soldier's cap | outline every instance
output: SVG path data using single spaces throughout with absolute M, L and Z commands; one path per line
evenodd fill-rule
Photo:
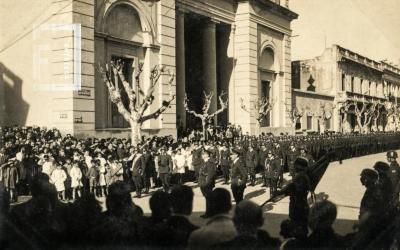
M 274 154 L 274 152 L 273 151 L 269 149 L 268 151 L 267 149 L 267 154 Z
M 367 177 L 365 178 L 372 179 L 377 179 L 378 177 L 378 173 L 374 170 L 366 168 L 361 171 L 360 176 Z
M 305 150 L 306 151 L 307 150 L 306 145 L 302 144 L 300 145 L 299 146 L 299 150 Z
M 389 169 L 389 165 L 387 163 L 380 161 L 378 161 L 378 163 L 377 161 L 373 167 L 376 171 L 381 172 L 387 172 Z
M 231 151 L 231 155 L 232 154 L 240 155 L 241 153 L 241 151 L 239 149 L 235 148 L 234 147 Z
M 309 163 L 307 159 L 303 157 L 299 157 L 294 161 L 294 165 L 295 169 L 299 170 L 303 170 L 308 168 L 308 165 Z
M 398 155 L 396 151 L 391 150 L 387 152 L 387 157 L 389 158 L 393 158 L 397 159 L 398 157 Z

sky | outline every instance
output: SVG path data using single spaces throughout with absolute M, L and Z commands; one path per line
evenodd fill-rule
M 321 55 L 325 47 L 329 47 L 333 44 L 337 44 L 350 50 L 377 61 L 383 60 L 387 60 L 396 64 L 400 67 L 400 0 L 290 0 L 290 9 L 300 15 L 297 20 L 292 21 L 292 60 L 309 59 Z

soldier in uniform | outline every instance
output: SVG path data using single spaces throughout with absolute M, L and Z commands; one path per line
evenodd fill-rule
M 210 208 L 210 201 L 209 203 L 210 196 L 212 191 L 215 186 L 216 168 L 216 166 L 214 162 L 210 159 L 210 152 L 206 150 L 203 150 L 202 155 L 203 163 L 200 168 L 199 171 L 199 181 L 198 181 L 200 189 L 206 201 L 206 209 L 205 214 L 200 217 L 204 218 L 208 218 L 210 215 L 209 216 Z
M 261 186 L 265 187 L 267 186 L 267 182 L 265 168 L 265 162 L 267 155 L 267 149 L 265 145 L 266 144 L 261 144 L 261 147 L 258 154 L 258 161 L 259 169 L 262 175 L 263 181 L 263 185 Z
M 393 194 L 394 196 L 393 187 L 391 181 L 388 174 L 389 174 L 389 166 L 388 164 L 384 162 L 379 161 L 375 163 L 373 168 L 377 171 L 378 175 L 378 179 L 376 183 L 376 186 L 379 190 L 382 195 L 382 198 L 386 212 L 390 214 L 393 210 Z
M 239 158 L 240 153 L 237 149 L 233 149 L 232 152 L 231 156 L 232 164 L 232 180 L 231 187 L 232 191 L 236 204 L 243 200 L 243 196 L 245 188 L 246 188 L 247 176 L 247 169 L 243 161 Z
M 225 141 L 222 145 L 222 146 L 219 156 L 220 154 L 220 159 L 219 164 L 221 167 L 221 168 L 223 175 L 224 180 L 224 184 L 228 184 L 230 176 L 229 162 L 229 158 L 230 156 L 229 149 L 227 148 L 227 144 Z
M 314 164 L 314 160 L 312 156 L 307 152 L 307 147 L 305 145 L 301 145 L 299 149 L 299 157 L 301 157 L 307 159 L 309 167 L 310 166 L 312 166 Z
M 294 177 L 295 173 L 294 164 L 294 162 L 298 156 L 298 153 L 293 143 L 291 143 L 289 147 L 289 151 L 287 155 L 287 162 L 290 176 Z
M 399 157 L 398 156 L 396 151 L 391 150 L 387 152 L 387 159 L 390 165 L 389 166 L 389 176 L 391 180 L 392 185 L 394 194 L 394 202 L 395 202 L 397 206 L 399 201 L 400 183 L 400 167 L 397 161 L 395 160 Z
M 195 173 L 195 181 L 193 182 L 197 183 L 199 178 L 199 170 L 202 164 L 203 164 L 202 159 L 202 155 L 201 157 L 202 152 L 202 148 L 200 147 L 198 142 L 197 141 L 193 143 L 195 147 L 192 152 L 192 163 Z
M 160 155 L 157 157 L 158 169 L 159 176 L 161 180 L 164 191 L 167 192 L 169 191 L 170 183 L 170 176 L 172 172 L 172 169 L 173 165 L 171 156 L 166 153 L 166 148 L 167 147 L 163 146 L 160 151 Z
M 255 170 L 257 162 L 257 156 L 252 145 L 250 143 L 248 146 L 248 151 L 246 152 L 245 159 L 245 163 L 249 174 L 250 180 L 250 185 L 253 186 L 255 185 L 256 177 L 256 172 Z
M 140 199 L 143 186 L 143 181 L 142 179 L 143 175 L 143 171 L 145 167 L 145 164 L 143 154 L 139 151 L 141 150 L 137 150 L 133 157 L 131 168 L 131 175 L 135 186 L 136 194 L 136 196 Z
M 280 171 L 281 166 L 280 165 L 280 160 L 276 158 L 271 150 L 268 150 L 267 155 L 267 157 L 265 161 L 265 174 L 268 185 L 270 189 L 270 197 L 271 197 L 276 193 Z

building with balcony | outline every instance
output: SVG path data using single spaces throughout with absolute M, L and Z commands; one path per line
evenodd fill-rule
M 276 99 L 265 126 L 275 129 L 287 130 L 290 124 L 285 108 L 291 103 L 291 60 L 290 53 L 291 21 L 299 16 L 288 8 L 288 0 L 74 0 L 41 0 L 40 5 L 33 1 L 8 1 L 7 8 L 0 9 L 3 20 L 1 30 L 7 30 L 0 43 L 0 125 L 35 125 L 59 128 L 62 132 L 83 136 L 126 136 L 129 132 L 128 125 L 109 98 L 107 90 L 97 69 L 98 63 L 103 64 L 119 58 L 125 62 L 126 79 L 133 81 L 139 62 L 144 64 L 143 84 L 147 85 L 150 69 L 155 65 L 163 65 L 177 74 L 173 85 L 177 100 L 156 120 L 147 121 L 142 127 L 146 134 L 176 134 L 178 130 L 197 127 L 201 122 L 186 114 L 183 102 L 186 93 L 194 110 L 202 109 L 202 91 L 218 93 L 228 92 L 229 106 L 213 123 L 223 125 L 229 123 L 241 125 L 244 131 L 253 134 L 259 132 L 259 126 L 252 112 L 246 113 L 241 108 L 241 99 L 248 106 L 259 97 L 264 96 Z M 155 110 L 169 93 L 166 84 L 167 76 L 162 75 L 155 93 L 155 101 L 149 111 Z M 215 111 L 218 107 L 217 100 L 213 100 L 210 111 Z M 14 18 L 13 11 L 18 11 L 19 18 Z
M 317 131 L 321 129 L 318 123 L 324 122 L 319 116 L 318 109 L 322 106 L 328 107 L 328 115 L 325 119 L 325 128 L 329 130 L 343 132 L 356 131 L 360 129 L 357 119 L 356 110 L 361 111 L 364 102 L 366 107 L 365 114 L 372 103 L 378 103 L 379 115 L 376 119 L 377 127 L 372 129 L 386 130 L 393 129 L 393 124 L 397 118 L 388 116 L 389 110 L 397 105 L 400 94 L 399 90 L 400 86 L 400 69 L 386 62 L 373 60 L 338 45 L 334 45 L 330 48 L 325 49 L 321 56 L 308 60 L 292 61 L 292 97 L 295 105 L 305 109 L 305 113 L 298 123 L 297 130 Z M 364 114 L 361 118 L 361 123 L 364 124 Z M 371 122 L 370 126 L 374 126 Z

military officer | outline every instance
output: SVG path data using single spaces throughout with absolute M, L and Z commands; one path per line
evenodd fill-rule
M 231 187 L 232 191 L 236 204 L 243 200 L 243 196 L 245 188 L 246 188 L 247 176 L 247 169 L 243 161 L 239 158 L 240 153 L 237 149 L 233 149 L 232 152 L 231 156 L 232 164 L 232 180 Z
M 229 161 L 230 153 L 228 147 L 227 149 L 227 144 L 225 141 L 222 145 L 221 150 L 219 155 L 220 157 L 219 164 L 221 167 L 221 168 L 223 175 L 224 180 L 224 184 L 228 184 L 229 180 L 230 172 Z
M 145 167 L 145 163 L 143 155 L 140 151 L 141 150 L 136 150 L 135 154 L 133 156 L 131 171 L 131 175 L 135 186 L 136 193 L 136 197 L 139 198 L 141 197 L 141 194 L 143 186 L 143 182 L 142 178 Z
M 287 162 L 290 176 L 294 177 L 295 173 L 294 165 L 294 161 L 295 161 L 299 154 L 296 149 L 293 143 L 291 143 L 289 147 L 289 151 L 287 155 Z
M 267 157 L 265 161 L 265 174 L 268 185 L 270 189 L 270 197 L 271 197 L 276 193 L 277 189 L 278 181 L 281 169 L 280 162 L 280 160 L 275 157 L 272 151 L 273 150 L 268 150 L 267 153 Z
M 197 183 L 199 178 L 199 170 L 203 162 L 202 161 L 201 152 L 202 154 L 202 149 L 199 145 L 198 141 L 195 141 L 194 144 L 194 148 L 192 152 L 192 164 L 194 169 L 195 175 L 195 181 L 193 182 Z
M 165 192 L 168 192 L 170 187 L 170 176 L 172 172 L 172 167 L 173 165 L 171 156 L 166 153 L 166 148 L 164 145 L 160 150 L 160 155 L 156 158 L 158 158 L 156 162 L 158 163 L 158 170 L 159 176 L 161 180 L 163 188 Z
M 198 181 L 200 189 L 206 201 L 206 209 L 205 214 L 200 217 L 204 218 L 208 218 L 209 217 L 210 205 L 209 199 L 212 191 L 215 186 L 216 168 L 216 167 L 215 163 L 210 159 L 210 154 L 212 153 L 206 150 L 203 150 L 202 155 L 203 163 L 200 168 L 199 171 L 199 181 Z
M 267 186 L 267 182 L 265 172 L 265 162 L 267 155 L 267 149 L 264 143 L 262 143 L 260 147 L 260 149 L 258 155 L 258 161 L 259 169 L 262 175 L 263 181 L 263 185 L 261 186 L 265 187 Z
M 392 150 L 387 152 L 387 159 L 390 165 L 389 166 L 389 176 L 391 180 L 392 185 L 394 194 L 396 197 L 394 198 L 398 201 L 397 202 L 399 201 L 400 183 L 400 167 L 397 161 L 396 160 L 398 157 L 397 152 Z
M 256 152 L 255 152 L 253 147 L 250 142 L 250 144 L 248 146 L 248 150 L 246 153 L 245 158 L 245 162 L 248 172 L 250 179 L 250 185 L 253 186 L 255 185 L 256 177 L 256 172 L 255 170 L 257 162 L 257 157 Z

